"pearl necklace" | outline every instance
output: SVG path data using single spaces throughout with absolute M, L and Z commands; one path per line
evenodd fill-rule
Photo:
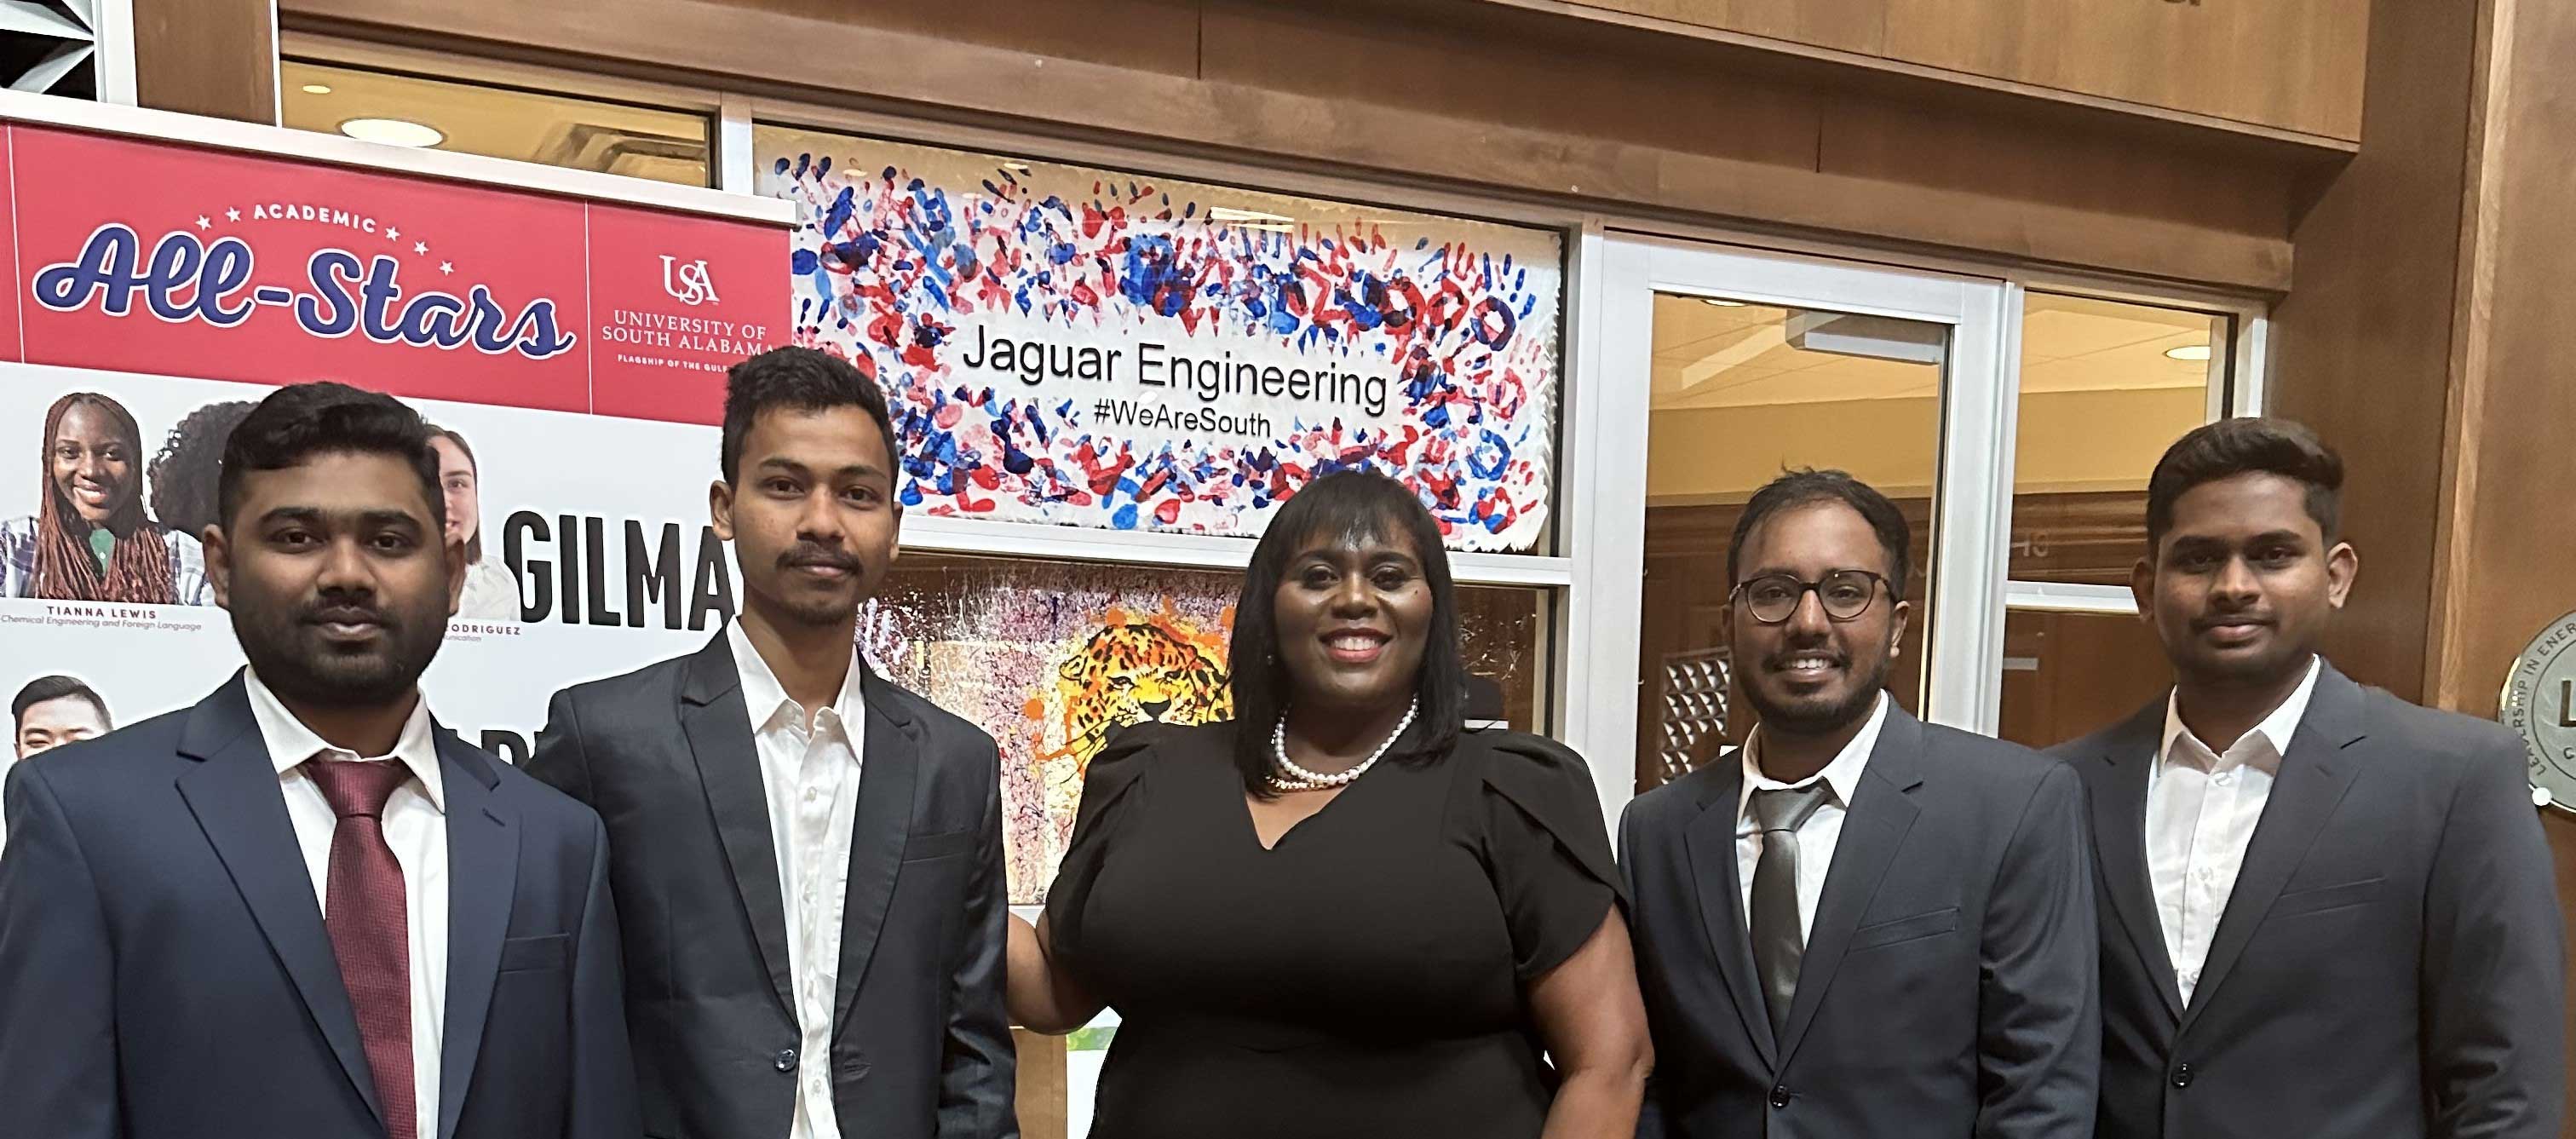
M 1286 716 L 1284 712 L 1274 727 L 1272 743 L 1275 769 L 1266 778 L 1274 791 L 1287 792 L 1329 789 L 1344 786 L 1358 779 L 1386 755 L 1414 720 L 1418 711 L 1417 697 L 1389 736 L 1363 761 L 1341 772 L 1329 775 L 1313 772 L 1297 764 L 1290 758 L 1285 738 Z

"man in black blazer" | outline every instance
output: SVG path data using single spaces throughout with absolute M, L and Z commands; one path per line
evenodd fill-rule
M 896 554 L 895 441 L 881 392 L 847 363 L 812 349 L 781 348 L 739 364 L 729 374 L 718 479 L 709 492 L 715 532 L 735 544 L 744 584 L 741 616 L 697 653 L 557 693 L 528 771 L 600 810 L 615 842 L 611 876 L 623 913 L 631 1023 L 647 1134 L 668 1139 L 995 1139 L 1016 1136 L 1014 1059 L 1001 990 L 1006 910 L 995 743 L 976 728 L 872 674 L 854 651 L 856 614 Z
M 2355 550 L 2336 538 L 2342 462 L 2308 430 L 2288 421 L 2237 419 L 2204 426 L 2173 445 L 2154 471 L 2148 493 L 2149 556 L 2134 571 L 2134 593 L 2176 670 L 2176 688 L 2123 723 L 2057 750 L 2086 781 L 2098 858 L 2104 1048 L 2100 1133 L 2109 1139 L 2286 1139 L 2292 1137 L 2556 1139 L 2563 1092 L 2563 938 L 2549 853 L 2525 781 L 2525 747 L 2501 726 L 2418 707 L 2345 678 L 2315 651 L 2358 572 Z
M 196 706 L 49 751 L 17 766 L 5 793 L 11 842 L 0 858 L 0 1133 L 52 1139 L 276 1139 L 287 1135 L 413 1139 L 631 1139 L 638 1131 L 604 829 L 591 811 L 465 743 L 433 720 L 414 683 L 438 649 L 462 581 L 462 547 L 443 542 L 436 457 L 419 416 L 387 397 L 320 383 L 284 388 L 264 400 L 231 435 L 220 479 L 220 522 L 205 532 L 208 571 L 250 665 Z
M 2092 1133 L 2097 1055 L 2094 915 L 2079 782 L 2065 767 L 2017 746 L 1920 722 L 1892 705 L 1883 683 L 1906 626 L 1907 525 L 1893 503 L 1839 471 L 1790 473 L 1754 494 L 1741 515 L 1728 554 L 1730 643 L 1745 698 L 1761 718 L 1746 747 L 1633 801 L 1621 823 L 1622 862 L 1633 894 L 1635 942 L 1657 1059 L 1639 1132 L 1642 1139 L 1907 1139 L 2082 1139 Z

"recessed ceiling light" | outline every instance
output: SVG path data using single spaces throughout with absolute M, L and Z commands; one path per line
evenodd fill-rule
M 407 120 L 384 118 L 358 118 L 345 121 L 340 126 L 341 133 L 360 140 L 413 148 L 434 147 L 445 140 L 443 133 L 427 125 Z
M 301 89 L 305 94 L 320 95 L 326 95 L 332 93 L 332 88 L 324 84 L 315 83 L 303 85 Z
M 2205 344 L 2181 346 L 2169 349 L 2163 355 L 2177 361 L 2198 363 L 2210 361 L 2213 355 L 2212 347 Z
M 1746 307 L 1746 302 L 1715 298 L 1702 298 L 1704 303 L 1716 307 Z

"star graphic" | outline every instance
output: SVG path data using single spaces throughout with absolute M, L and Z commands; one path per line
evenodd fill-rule
M 425 242 L 419 242 L 415 241 L 414 250 L 416 255 L 425 255 L 427 251 L 427 247 Z
M 390 241 L 398 241 L 400 236 L 400 231 L 398 227 L 389 227 L 386 232 L 386 238 Z
M 452 262 L 442 261 L 439 267 L 439 271 L 443 274 L 452 274 L 453 270 Z
M 203 230 L 210 228 L 211 224 L 211 220 L 207 216 L 201 215 L 196 218 L 197 227 Z
M 241 214 L 239 208 L 229 208 L 226 210 L 227 220 L 238 223 L 241 219 Z

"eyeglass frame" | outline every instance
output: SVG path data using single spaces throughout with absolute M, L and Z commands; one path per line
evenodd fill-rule
M 1782 572 L 1762 574 L 1738 583 L 1729 591 L 1729 604 L 1741 605 L 1757 623 L 1768 626 L 1784 625 L 1793 620 L 1809 594 L 1816 594 L 1820 610 L 1829 621 L 1840 624 L 1856 621 L 1869 614 L 1882 590 L 1892 598 L 1898 597 L 1894 585 L 1886 576 L 1866 569 L 1846 568 L 1832 570 L 1819 580 L 1807 581 L 1792 573 Z M 1788 611 L 1775 620 L 1766 620 L 1753 611 L 1751 603 L 1741 599 L 1745 590 L 1755 583 L 1783 579 L 1793 583 L 1800 588 Z M 1871 581 L 1872 589 L 1861 607 L 1847 616 L 1837 616 L 1824 600 L 1821 590 L 1828 581 L 1845 575 L 1858 575 Z

